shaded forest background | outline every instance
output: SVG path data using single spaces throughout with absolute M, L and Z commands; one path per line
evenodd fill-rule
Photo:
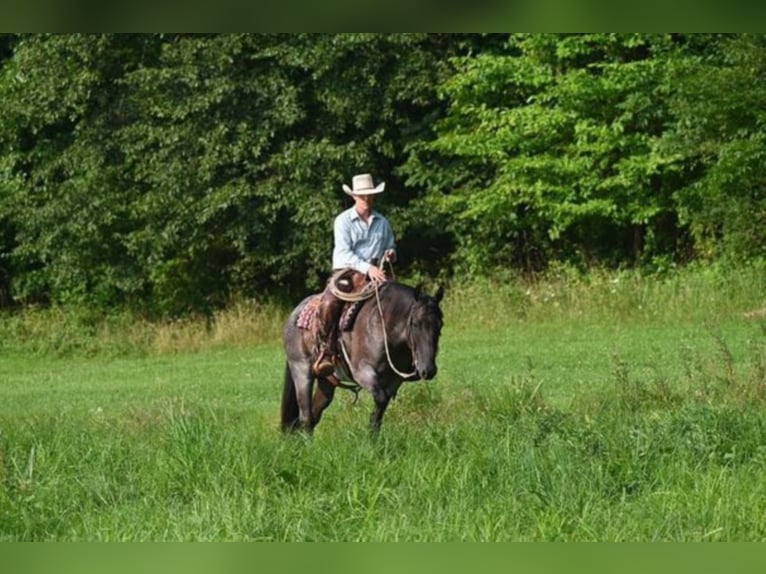
M 446 278 L 541 272 L 552 265 L 634 267 L 657 271 L 692 262 L 722 260 L 744 263 L 766 257 L 766 128 L 766 41 L 764 35 L 680 34 L 468 34 L 18 35 L 0 37 L 0 307 L 58 304 L 86 305 L 96 309 L 130 308 L 161 317 L 213 311 L 237 296 L 294 300 L 322 285 L 329 271 L 334 215 L 349 204 L 340 187 L 356 173 L 370 172 L 388 184 L 379 206 L 395 226 L 402 274 Z

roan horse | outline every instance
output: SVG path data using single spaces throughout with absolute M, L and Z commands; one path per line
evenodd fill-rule
M 314 295 L 307 297 L 292 311 L 285 326 L 283 340 L 287 360 L 285 372 L 281 411 L 281 423 L 283 431 L 302 430 L 311 433 L 320 420 L 323 412 L 331 403 L 339 380 L 350 381 L 371 393 L 375 404 L 370 420 L 370 426 L 373 433 L 379 431 L 384 413 L 404 381 L 431 380 L 437 373 L 436 358 L 443 317 L 439 304 L 445 291 L 440 287 L 433 297 L 418 289 L 391 280 L 382 284 L 374 295 L 363 302 L 350 329 L 341 331 L 339 337 L 345 364 L 336 370 L 335 379 L 315 376 L 312 371 L 314 341 L 312 332 L 297 326 L 298 316 Z

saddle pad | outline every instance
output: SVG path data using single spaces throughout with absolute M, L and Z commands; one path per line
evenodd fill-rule
M 307 302 L 307 303 L 300 312 L 295 325 L 300 329 L 309 330 L 313 329 L 321 300 L 321 296 L 316 296 Z M 340 331 L 350 331 L 353 327 L 357 315 L 362 305 L 366 301 L 357 301 L 359 302 L 346 303 L 343 308 L 339 322 Z
M 321 297 L 315 296 L 307 302 L 301 311 L 296 321 L 296 326 L 301 329 L 309 330 L 313 327 Z

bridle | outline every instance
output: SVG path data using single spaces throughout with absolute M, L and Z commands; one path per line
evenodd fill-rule
M 417 373 L 415 349 L 415 345 L 412 335 L 412 323 L 413 313 L 416 303 L 413 303 L 409 311 L 407 322 L 407 341 L 412 357 L 412 362 L 415 370 L 409 374 L 403 373 L 395 367 L 391 358 L 388 346 L 388 339 L 386 331 L 384 318 L 378 290 L 380 288 L 376 282 L 375 287 L 375 292 L 383 331 L 386 354 L 389 365 L 396 374 L 405 379 L 415 376 Z M 384 264 L 388 264 L 389 274 L 392 280 L 396 280 L 395 272 L 391 260 L 385 257 Z
M 384 345 L 389 366 L 397 375 L 404 379 L 412 377 L 417 374 L 417 369 L 409 373 L 404 373 L 398 370 L 391 359 L 388 343 L 388 338 L 386 330 L 382 307 L 379 294 L 379 285 L 375 281 L 375 294 L 380 317 L 383 334 Z M 414 344 L 412 340 L 412 331 L 411 327 L 412 319 L 412 315 L 415 305 L 414 303 L 410 309 L 407 321 L 407 335 L 408 343 L 412 356 L 414 366 L 415 360 L 415 351 Z

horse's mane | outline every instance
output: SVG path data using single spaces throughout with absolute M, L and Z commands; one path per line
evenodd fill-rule
M 381 285 L 379 292 L 381 300 L 385 306 L 396 312 L 407 312 L 414 302 L 426 299 L 441 313 L 437 302 L 421 288 L 394 281 L 389 281 Z
M 395 281 L 387 281 L 380 286 L 379 290 L 381 298 L 385 298 L 387 300 L 396 299 L 400 299 L 408 301 L 415 301 L 418 297 L 418 289 L 410 285 L 409 285 Z

